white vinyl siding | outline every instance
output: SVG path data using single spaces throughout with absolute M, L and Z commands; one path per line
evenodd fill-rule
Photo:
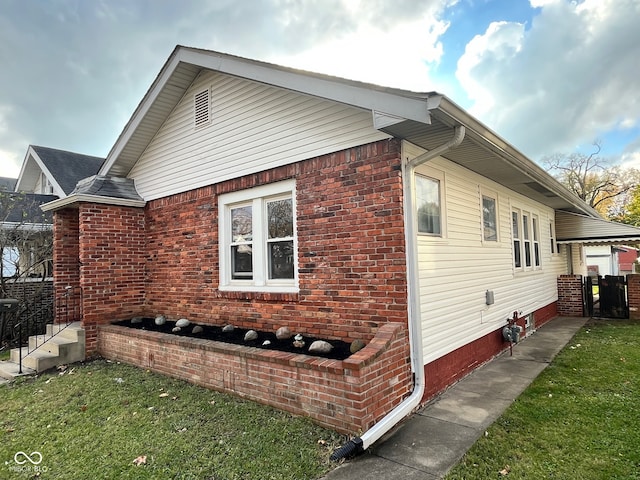
M 514 204 L 529 212 L 531 224 L 531 212 L 535 212 L 538 225 L 546 225 L 554 218 L 553 210 L 440 157 L 417 169 L 417 174 L 427 175 L 434 170 L 443 171 L 446 179 L 442 194 L 443 206 L 446 210 L 447 236 L 443 239 L 418 234 L 419 282 L 425 364 L 500 328 L 516 310 L 526 315 L 557 300 L 557 275 L 566 273 L 567 261 L 562 255 L 551 255 L 550 240 L 544 237 L 538 242 L 541 266 L 538 270 L 520 273 L 515 269 L 513 256 L 512 213 Z M 496 199 L 497 241 L 484 241 L 484 227 L 482 211 L 482 196 L 488 191 L 494 192 Z M 495 303 L 487 307 L 485 294 L 488 289 L 495 293 Z M 416 157 L 421 151 L 405 146 L 405 151 Z
M 130 172 L 129 177 L 135 179 L 137 191 L 147 200 L 154 199 L 333 152 L 390 137 L 372 128 L 372 112 L 217 73 L 205 72 L 196 79 Z M 194 129 L 194 95 L 207 89 L 211 91 L 210 126 Z

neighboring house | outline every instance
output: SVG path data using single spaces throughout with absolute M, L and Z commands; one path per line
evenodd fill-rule
M 508 143 L 441 94 L 397 90 L 287 68 L 205 50 L 177 46 L 94 177 L 80 183 L 72 194 L 43 206 L 55 214 L 55 290 L 61 293 L 67 285 L 81 288 L 87 355 L 101 354 L 314 417 L 316 421 L 345 432 L 365 431 L 361 446 L 366 447 L 420 404 L 506 348 L 502 329 L 514 313 L 529 332 L 559 314 L 559 279 L 587 273 L 581 246 L 584 239 L 558 233 L 557 224 L 569 233 L 599 220 L 597 213 Z M 335 340 L 365 340 L 367 347 L 346 360 L 338 362 L 239 347 L 228 348 L 143 332 L 125 333 L 111 321 L 159 314 L 204 324 L 227 325 L 271 331 L 285 325 L 295 332 Z M 640 239 L 640 229 L 620 234 Z
M 17 179 L 8 177 L 0 177 L 0 192 L 5 191 L 10 192 L 14 191 L 14 187 Z
M 52 214 L 43 215 L 40 205 L 67 196 L 81 179 L 95 175 L 105 159 L 51 148 L 29 145 L 18 179 L 0 178 L 0 191 L 5 193 L 0 204 L 0 221 L 3 230 L 2 245 L 3 268 L 2 273 L 4 277 L 19 277 L 50 276 L 52 272 L 50 251 L 46 251 L 47 258 L 37 258 L 41 254 L 45 254 L 45 245 L 51 243 L 52 227 Z
M 0 192 L 0 249 L 2 253 L 2 269 L 0 276 L 17 278 L 52 277 L 51 239 L 52 233 L 52 213 L 41 211 L 40 206 L 58 198 L 52 195 L 26 194 L 11 192 Z
M 638 249 L 627 246 L 596 245 L 594 246 L 585 246 L 585 251 L 587 266 L 590 275 L 596 276 L 615 275 L 624 275 L 634 273 L 634 263 L 638 257 Z
M 25 156 L 14 191 L 53 195 L 63 198 L 72 192 L 78 181 L 96 174 L 105 159 L 46 147 L 30 145 Z

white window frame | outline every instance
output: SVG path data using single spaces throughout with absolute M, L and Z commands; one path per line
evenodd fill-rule
M 519 271 L 524 270 L 524 254 L 522 228 L 522 211 L 518 208 L 511 207 L 510 221 L 512 233 L 512 245 L 513 253 L 512 255 L 514 268 Z M 519 265 L 515 260 L 519 258 Z M 516 216 L 514 222 L 514 215 Z
M 298 277 L 296 211 L 296 199 L 295 180 L 284 181 L 220 195 L 218 200 L 219 214 L 218 224 L 219 232 L 219 290 L 226 291 L 295 293 L 299 291 Z M 268 279 L 269 270 L 267 248 L 268 238 L 266 217 L 267 201 L 291 198 L 294 218 L 293 223 L 293 245 L 294 279 Z M 245 205 L 252 205 L 252 237 L 253 279 L 232 279 L 232 271 L 231 246 L 233 243 L 231 225 L 231 209 Z
M 542 254 L 540 244 L 540 221 L 538 215 L 531 213 L 531 221 L 533 253 L 533 268 L 538 270 L 541 266 L 542 260 Z
M 555 219 L 550 217 L 549 222 L 549 234 L 550 246 L 551 254 L 556 256 L 560 254 L 558 245 L 556 240 L 555 225 Z
M 511 220 L 513 259 L 514 269 L 519 272 L 534 271 L 541 270 L 543 254 L 540 241 L 540 215 L 534 211 L 525 209 L 518 206 L 511 206 Z M 519 247 L 520 266 L 516 265 L 516 251 Z M 514 224 L 514 213 L 517 217 L 515 226 Z M 516 229 L 518 234 L 516 237 Z M 517 248 L 516 243 L 519 245 Z
M 445 204 L 445 177 L 444 172 L 430 168 L 421 168 L 414 174 L 414 191 L 416 195 L 415 202 L 415 208 L 414 212 L 415 218 L 415 230 L 420 236 L 429 237 L 436 239 L 443 239 L 447 237 L 446 205 Z M 418 208 L 419 208 L 417 194 L 417 183 L 419 177 L 437 181 L 439 189 L 438 193 L 439 197 L 440 223 L 440 233 L 421 232 L 419 227 Z
M 500 222 L 499 205 L 498 196 L 495 192 L 481 188 L 480 193 L 480 206 L 481 228 L 482 233 L 481 236 L 483 243 L 489 245 L 497 245 L 500 241 Z M 495 203 L 495 239 L 487 239 L 485 235 L 485 226 L 484 203 L 484 197 L 492 199 Z

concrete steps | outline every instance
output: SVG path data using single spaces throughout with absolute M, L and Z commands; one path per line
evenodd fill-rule
M 22 362 L 23 375 L 27 371 L 31 373 L 38 373 L 60 365 L 81 361 L 85 359 L 85 334 L 80 322 L 75 322 L 67 326 L 53 325 L 49 324 L 44 335 L 33 336 L 29 338 L 29 348 L 30 353 L 23 357 Z M 0 377 L 11 380 L 17 375 L 20 356 L 20 349 L 16 348 L 11 350 L 10 360 L 6 362 L 0 362 Z M 22 351 L 26 355 L 27 348 L 23 346 Z

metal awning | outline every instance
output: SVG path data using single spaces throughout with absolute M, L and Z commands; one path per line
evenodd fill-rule
M 594 245 L 619 244 L 631 245 L 640 243 L 640 229 L 629 225 L 609 221 L 599 218 L 592 217 L 564 211 L 557 211 L 555 220 L 557 243 L 563 244 L 576 243 L 592 244 Z

